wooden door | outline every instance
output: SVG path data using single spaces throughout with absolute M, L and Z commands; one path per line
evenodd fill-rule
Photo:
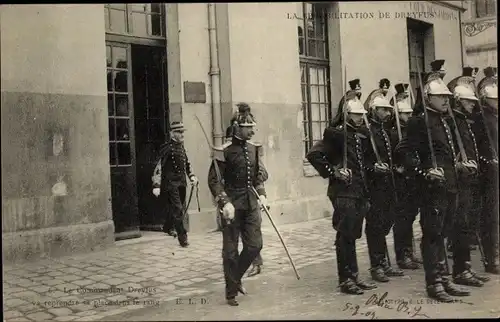
M 138 203 L 136 181 L 135 136 L 132 85 L 132 72 L 131 45 L 122 43 L 106 42 L 107 64 L 108 98 L 109 144 L 109 160 L 111 176 L 112 209 L 115 228 L 115 234 L 135 234 L 139 233 L 138 210 Z

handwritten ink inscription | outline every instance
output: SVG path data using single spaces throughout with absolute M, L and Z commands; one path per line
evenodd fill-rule
M 362 316 L 367 317 L 373 320 L 374 319 L 376 318 L 375 312 L 373 311 L 364 311 L 360 310 L 360 306 L 359 305 L 355 305 L 351 303 L 347 302 L 345 305 L 345 306 L 342 311 L 348 311 L 350 312 L 352 316 Z

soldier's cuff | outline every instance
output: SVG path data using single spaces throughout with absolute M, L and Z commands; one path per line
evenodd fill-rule
M 267 198 L 266 192 L 264 188 L 260 188 L 256 189 L 256 190 L 259 196 L 263 196 Z
M 218 205 L 222 208 L 227 202 L 229 202 L 227 194 L 224 192 L 221 193 L 215 197 L 215 200 Z

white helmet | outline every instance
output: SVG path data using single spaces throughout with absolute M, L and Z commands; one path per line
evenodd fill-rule
M 429 76 L 429 77 L 426 84 L 424 86 L 424 90 L 425 94 L 430 95 L 453 95 L 448 88 L 442 79 L 437 74 L 433 74 Z
M 408 99 L 403 99 L 397 102 L 397 104 L 398 112 L 403 113 L 413 112 L 413 108 L 412 110 L 410 103 L 409 104 Z
M 347 111 L 348 113 L 357 114 L 366 114 L 367 112 L 364 107 L 360 100 L 355 96 L 354 98 L 347 101 Z
M 454 97 L 458 99 L 464 99 L 478 101 L 478 99 L 475 95 L 474 90 L 468 86 L 464 85 L 465 84 L 460 84 L 455 87 L 453 91 L 454 93 Z

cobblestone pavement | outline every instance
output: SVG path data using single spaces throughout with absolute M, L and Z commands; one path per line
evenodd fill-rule
M 3 286 L 4 304 L 4 321 L 42 321 L 46 320 L 69 321 L 88 321 L 101 319 L 148 307 L 159 307 L 161 303 L 175 299 L 209 293 L 209 288 L 223 283 L 220 233 L 190 235 L 190 248 L 182 249 L 174 239 L 161 233 L 149 232 L 142 238 L 117 242 L 114 246 L 104 251 L 66 257 L 42 260 L 34 263 L 12 266 L 4 266 Z M 280 226 L 280 231 L 298 268 L 325 262 L 332 260 L 334 235 L 330 219 L 322 219 L 313 221 Z M 262 254 L 264 259 L 266 274 L 288 274 L 293 276 L 286 254 L 276 234 L 270 226 L 263 229 L 264 243 Z M 357 244 L 360 256 L 366 256 L 366 241 L 363 237 Z M 419 237 L 418 221 L 415 221 L 415 231 Z M 392 233 L 387 240 L 392 249 Z M 260 279 L 262 275 L 250 279 Z

